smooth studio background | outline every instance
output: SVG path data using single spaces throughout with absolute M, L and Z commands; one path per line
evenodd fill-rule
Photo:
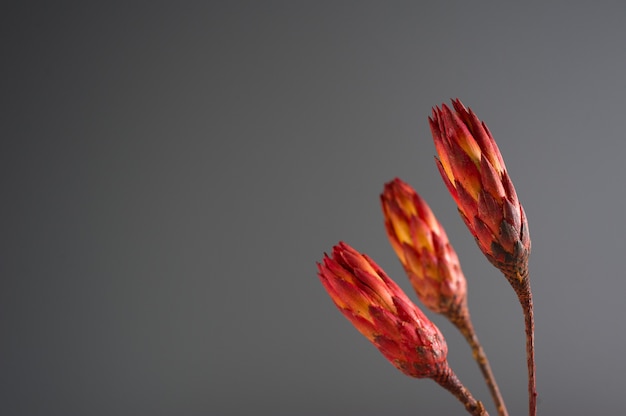
M 427 122 L 431 107 L 457 96 L 487 122 L 495 136 L 529 218 L 532 242 L 531 276 L 535 297 L 539 415 L 624 414 L 624 312 L 624 168 L 625 6 L 619 2 L 506 5 L 496 2 L 471 5 L 461 2 L 296 2 L 174 2 L 2 4 L 2 43 L 0 179 L 0 413 L 4 415 L 440 415 L 465 414 L 461 404 L 431 381 L 408 379 L 392 367 L 336 310 L 316 277 L 315 262 L 340 239 L 371 256 L 409 292 L 410 288 L 386 239 L 378 199 L 384 183 L 397 175 L 412 184 L 427 200 L 449 233 L 468 279 L 470 310 L 512 416 L 527 413 L 526 373 L 521 309 L 505 279 L 483 258 L 460 219 L 433 162 L 434 149 Z M 429 313 L 449 340 L 449 360 L 463 382 L 496 414 L 469 349 L 448 321 Z

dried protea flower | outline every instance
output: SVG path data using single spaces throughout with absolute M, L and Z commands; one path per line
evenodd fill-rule
M 447 360 L 447 345 L 441 332 L 371 258 L 357 251 L 345 243 L 341 242 L 333 248 L 331 256 L 325 255 L 322 263 L 318 263 L 318 276 L 334 303 L 344 315 L 394 366 L 408 376 L 419 378 L 430 378 L 449 391 L 462 402 L 470 414 L 478 416 L 488 416 L 481 402 L 475 400 L 470 393 L 460 382 L 449 366 Z
M 433 114 L 429 119 L 431 130 L 438 155 L 437 166 L 444 181 L 457 204 L 461 216 L 477 242 L 481 250 L 493 265 L 502 271 L 515 291 L 523 309 L 525 318 L 529 400 L 529 415 L 534 416 L 536 412 L 535 366 L 534 351 L 534 321 L 532 295 L 528 273 L 528 259 L 531 248 L 527 219 L 508 174 L 501 154 L 488 128 L 475 114 L 457 99 L 452 101 L 453 111 L 445 105 L 433 109 Z
M 337 307 L 365 337 L 369 339 L 392 364 L 409 376 L 420 378 L 437 376 L 446 366 L 447 345 L 441 332 L 406 295 L 396 283 L 392 281 L 378 265 L 366 255 L 360 253 L 345 243 L 341 242 L 333 248 L 332 257 L 326 256 L 318 267 L 319 278 Z
M 464 107 L 460 100 L 452 100 L 453 111 L 445 105 L 433 109 L 433 114 L 429 121 L 438 156 L 437 165 L 444 181 L 457 204 L 461 216 L 475 238 L 481 250 L 489 260 L 493 264 L 507 275 L 520 277 L 527 273 L 527 263 L 531 245 L 526 217 L 508 173 L 499 150 L 488 128 L 471 110 Z
M 402 264 L 412 285 L 420 300 L 431 311 L 443 314 L 459 329 L 472 349 L 473 355 L 484 377 L 500 416 L 507 416 L 508 412 L 486 355 L 474 330 L 467 304 L 467 284 L 456 253 L 449 241 L 444 229 L 427 204 L 411 186 L 400 179 L 396 178 L 386 184 L 380 197 L 385 221 L 385 225 L 390 242 Z
M 446 315 L 457 312 L 465 302 L 467 290 L 465 277 L 461 269 L 457 255 L 450 243 L 444 229 L 425 202 L 412 187 L 398 178 L 386 184 L 380 197 L 385 221 L 385 225 L 390 242 L 402 264 L 416 293 L 424 305 L 434 312 Z

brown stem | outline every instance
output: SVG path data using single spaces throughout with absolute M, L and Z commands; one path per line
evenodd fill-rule
M 465 407 L 470 414 L 474 416 L 489 416 L 481 402 L 476 400 L 471 394 L 463 385 L 459 380 L 450 367 L 447 366 L 438 376 L 433 378 L 438 384 L 453 394 Z
M 462 334 L 472 349 L 474 359 L 477 363 L 482 373 L 486 383 L 489 389 L 495 405 L 500 416 L 508 416 L 508 412 L 486 355 L 479 341 L 472 324 L 466 300 L 460 304 L 458 309 L 451 311 L 446 315 Z
M 530 281 L 528 277 L 528 273 L 526 269 L 521 272 L 514 275 L 505 275 L 513 287 L 517 295 L 523 310 L 525 321 L 526 343 L 526 349 L 528 373 L 529 416 L 536 416 L 536 400 L 537 396 L 535 374 L 536 370 L 534 352 L 534 319 L 532 293 L 530 286 Z

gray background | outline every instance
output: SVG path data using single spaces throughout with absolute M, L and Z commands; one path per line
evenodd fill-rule
M 471 5 L 461 2 L 291 2 L 175 3 L 3 5 L 1 86 L 0 413 L 4 415 L 366 415 L 465 414 L 461 404 L 430 380 L 412 380 L 396 371 L 336 310 L 316 277 L 315 262 L 340 239 L 369 254 L 409 292 L 410 288 L 386 239 L 378 199 L 384 183 L 399 175 L 424 196 L 446 228 L 468 278 L 470 310 L 512 415 L 527 413 L 525 358 L 521 309 L 505 279 L 483 258 L 459 217 L 433 162 L 434 149 L 427 122 L 431 107 L 458 96 L 485 120 L 495 135 L 529 219 L 532 239 L 531 276 L 535 295 L 539 415 L 626 414 L 623 303 L 624 281 L 624 115 L 626 7 L 619 2 L 506 5 L 496 2 Z M 462 380 L 496 414 L 469 349 L 446 319 L 429 314 L 449 340 L 449 361 Z

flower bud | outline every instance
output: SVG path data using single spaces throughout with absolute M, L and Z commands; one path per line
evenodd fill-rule
M 385 185 L 381 200 L 387 234 L 390 242 L 402 264 L 417 295 L 422 303 L 433 312 L 449 315 L 456 313 L 466 301 L 467 293 L 466 279 L 461 269 L 457 255 L 450 243 L 444 229 L 426 203 L 412 187 L 398 178 Z
M 360 253 L 345 243 L 341 242 L 332 249 L 332 256 L 325 255 L 323 261 L 318 264 L 318 276 L 334 303 L 344 315 L 394 366 L 407 375 L 418 378 L 433 378 L 439 376 L 448 368 L 447 359 L 447 345 L 443 336 L 439 330 L 407 296 L 397 284 L 388 277 L 383 270 L 366 255 Z
M 429 121 L 432 134 L 438 156 L 437 163 L 440 173 L 455 201 L 462 218 L 474 237 L 481 250 L 492 264 L 501 270 L 507 277 L 516 276 L 520 279 L 527 274 L 527 264 L 531 245 L 526 217 L 509 176 L 497 145 L 486 125 L 457 99 L 452 101 L 453 111 L 443 103 L 441 108 L 435 107 Z

